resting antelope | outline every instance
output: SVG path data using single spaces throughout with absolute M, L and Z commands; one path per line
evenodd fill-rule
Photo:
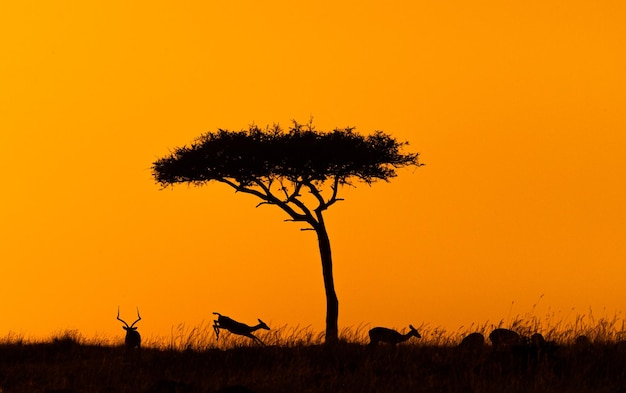
M 137 313 L 138 319 L 129 326 L 125 321 L 121 319 L 119 315 L 120 311 L 118 306 L 117 319 L 126 325 L 121 327 L 126 331 L 125 341 L 126 349 L 129 351 L 135 348 L 140 349 L 141 341 L 141 337 L 137 329 L 134 325 L 141 320 L 138 308 L 137 309 Z
M 259 329 L 270 330 L 270 329 L 264 322 L 259 319 L 258 318 L 259 324 L 252 326 L 247 325 L 243 323 L 238 322 L 226 316 L 224 316 L 214 311 L 213 314 L 217 315 L 218 319 L 214 321 L 213 327 L 215 331 L 216 335 L 216 339 L 219 339 L 219 333 L 220 329 L 225 329 L 236 335 L 242 335 L 250 338 L 258 342 L 263 345 L 265 345 L 262 341 L 251 333 Z
M 410 331 L 404 335 L 394 330 L 388 328 L 382 327 L 375 327 L 369 330 L 370 345 L 375 345 L 381 342 L 387 343 L 393 345 L 403 342 L 407 340 L 411 337 L 421 338 L 421 336 L 417 330 L 411 325 L 409 325 Z
M 531 348 L 535 351 L 538 357 L 543 356 L 549 355 L 553 353 L 558 349 L 558 345 L 552 341 L 546 341 L 542 334 L 536 333 L 531 336 L 530 340 L 530 344 Z
M 524 345 L 525 343 L 524 339 L 516 332 L 511 330 L 501 328 L 497 328 L 490 333 L 489 338 L 491 340 L 494 349 L 502 349 Z
M 476 332 L 468 334 L 465 338 L 464 337 L 458 346 L 459 349 L 464 350 L 470 352 L 476 352 L 480 350 L 484 347 L 485 341 L 483 334 Z

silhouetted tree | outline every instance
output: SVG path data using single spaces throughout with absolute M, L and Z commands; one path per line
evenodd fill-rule
M 236 131 L 220 130 L 201 135 L 191 145 L 177 148 L 169 155 L 154 162 L 152 167 L 154 179 L 164 187 L 178 183 L 201 185 L 213 181 L 224 183 L 241 192 L 251 194 L 263 200 L 257 206 L 265 204 L 278 206 L 290 216 L 289 221 L 309 224 L 303 229 L 316 231 L 320 251 L 327 304 L 326 327 L 326 343 L 335 343 L 338 338 L 338 301 L 333 281 L 331 247 L 323 215 L 324 211 L 341 199 L 337 196 L 340 186 L 352 184 L 353 179 L 369 184 L 379 180 L 387 181 L 396 175 L 395 169 L 408 166 L 420 166 L 417 153 L 403 154 L 400 149 L 408 142 L 401 142 L 380 131 L 368 136 L 363 136 L 355 132 L 353 128 L 336 129 L 331 132 L 318 132 L 311 123 L 303 126 L 294 121 L 288 132 L 276 125 L 262 129 L 252 124 L 248 130 Z

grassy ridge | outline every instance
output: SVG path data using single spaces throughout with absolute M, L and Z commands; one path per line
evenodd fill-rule
M 558 345 L 552 351 L 539 351 L 529 346 L 501 352 L 495 351 L 488 345 L 476 351 L 461 351 L 456 345 L 464 332 L 449 334 L 440 329 L 421 328 L 422 339 L 411 339 L 408 343 L 392 347 L 383 345 L 373 348 L 366 345 L 367 328 L 346 329 L 342 333 L 342 340 L 337 346 L 328 347 L 321 344 L 323 335 L 308 328 L 279 328 L 258 336 L 268 343 L 267 347 L 256 346 L 249 341 L 226 334 L 217 343 L 209 325 L 188 329 L 181 325 L 173 330 L 170 340 L 147 342 L 141 353 L 126 353 L 125 348 L 105 340 L 86 340 L 74 331 L 64 332 L 44 342 L 28 342 L 17 336 L 9 336 L 0 343 L 0 388 L 2 392 L 95 392 L 278 392 L 504 392 L 626 392 L 626 348 L 620 340 L 624 332 L 617 320 L 598 320 L 591 324 L 577 324 L 575 329 L 565 328 L 541 332 Z M 524 335 L 536 329 L 533 323 L 518 320 L 510 325 Z M 588 346 L 575 345 L 575 338 L 581 334 L 588 334 L 594 344 Z M 474 332 L 482 327 L 470 327 Z

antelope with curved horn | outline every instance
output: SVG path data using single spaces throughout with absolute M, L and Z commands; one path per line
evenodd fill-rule
M 226 316 L 224 316 L 217 312 L 213 312 L 213 314 L 217 315 L 218 319 L 214 321 L 213 327 L 216 334 L 216 339 L 219 339 L 219 335 L 220 329 L 225 329 L 236 335 L 242 335 L 250 338 L 263 345 L 265 345 L 262 341 L 251 333 L 259 329 L 270 330 L 270 329 L 262 320 L 258 319 L 259 322 L 260 323 L 254 326 L 250 326 L 240 322 L 238 322 Z
M 403 342 L 407 340 L 411 337 L 421 338 L 421 336 L 417 330 L 411 325 L 409 325 L 410 330 L 407 334 L 402 334 L 394 330 L 388 328 L 382 327 L 375 327 L 369 330 L 370 343 L 369 345 L 373 346 L 381 342 L 387 343 L 393 345 Z
M 117 319 L 126 325 L 121 327 L 126 331 L 125 341 L 126 349 L 129 351 L 135 348 L 140 349 L 141 341 L 141 337 L 137 329 L 134 325 L 141 320 L 138 308 L 137 309 L 137 313 L 138 319 L 129 326 L 125 321 L 121 319 L 119 314 L 120 312 L 118 305 L 118 310 Z

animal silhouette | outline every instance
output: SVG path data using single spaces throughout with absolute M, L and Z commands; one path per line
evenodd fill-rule
M 492 343 L 494 349 L 499 350 L 508 348 L 521 346 L 525 344 L 524 339 L 516 332 L 508 329 L 500 328 L 496 328 L 490 333 L 489 338 Z
M 225 329 L 230 332 L 237 335 L 241 335 L 252 339 L 260 344 L 265 345 L 261 340 L 252 334 L 252 332 L 260 329 L 269 330 L 271 329 L 261 320 L 258 318 L 259 324 L 254 326 L 250 326 L 240 322 L 234 320 L 217 312 L 213 312 L 213 314 L 217 315 L 218 319 L 214 321 L 213 327 L 216 334 L 216 339 L 220 339 L 219 338 L 220 329 Z
M 421 336 L 417 330 L 411 325 L 409 325 L 410 330 L 407 334 L 402 334 L 392 329 L 387 328 L 383 327 L 375 327 L 369 330 L 370 344 L 368 345 L 372 346 L 376 345 L 381 342 L 386 343 L 393 345 L 403 342 L 407 340 L 412 337 L 421 338 Z
M 459 349 L 464 350 L 470 352 L 480 351 L 484 347 L 485 343 L 485 339 L 482 333 L 474 332 L 476 333 L 471 333 L 464 337 L 458 346 Z
M 140 349 L 141 343 L 141 337 L 137 329 L 134 325 L 141 320 L 138 308 L 137 309 L 137 313 L 138 319 L 129 326 L 125 321 L 120 318 L 120 310 L 118 306 L 117 319 L 126 325 L 121 327 L 126 331 L 125 342 L 126 347 L 127 351 L 129 351 L 135 348 Z

